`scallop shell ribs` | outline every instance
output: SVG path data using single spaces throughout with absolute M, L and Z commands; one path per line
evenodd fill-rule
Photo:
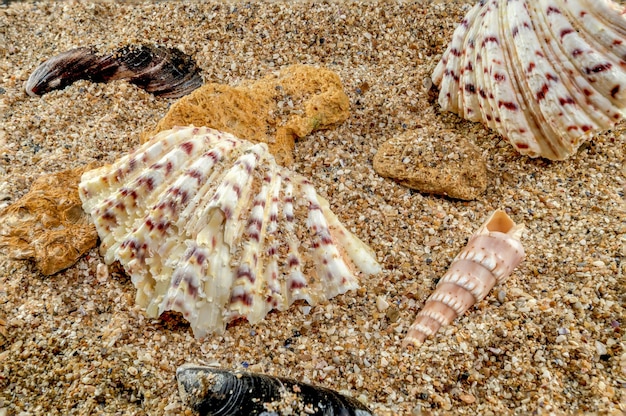
M 454 319 L 467 311 L 470 307 L 484 298 L 494 286 L 506 280 L 515 268 L 525 257 L 524 250 L 519 240 L 524 229 L 524 225 L 516 225 L 504 211 L 496 210 L 473 236 L 469 240 L 464 250 L 455 258 L 448 271 L 438 283 L 435 292 L 431 295 L 411 326 L 404 341 L 404 345 L 419 345 L 429 336 L 437 332 L 441 326 L 450 324 Z
M 433 73 L 433 82 L 440 86 L 439 102 L 443 109 L 454 112 L 471 121 L 479 121 L 504 136 L 518 151 L 531 157 L 542 157 L 554 160 L 566 159 L 574 153 L 583 142 L 590 139 L 594 134 L 612 127 L 626 115 L 626 17 L 623 7 L 608 0 L 481 0 L 468 13 L 455 31 L 451 42 Z
M 253 324 L 261 320 L 272 309 L 284 310 L 299 298 L 314 304 L 358 287 L 356 272 L 377 273 L 380 269 L 371 250 L 343 226 L 308 180 L 276 164 L 265 143 L 254 144 L 216 130 L 190 127 L 162 131 L 132 153 L 110 165 L 84 173 L 78 190 L 85 210 L 91 214 L 102 242 L 101 249 L 107 263 L 119 260 L 137 288 L 136 302 L 146 308 L 148 316 L 155 317 L 168 310 L 180 312 L 190 323 L 196 338 L 203 338 L 210 333 L 223 331 L 227 323 L 239 317 L 245 317 Z

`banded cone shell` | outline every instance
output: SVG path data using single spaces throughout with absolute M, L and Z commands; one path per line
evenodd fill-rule
M 440 88 L 439 103 L 444 110 L 454 112 L 469 120 L 481 122 L 507 139 L 520 153 L 533 157 L 539 156 L 554 160 L 563 160 L 575 153 L 579 146 L 597 133 L 609 129 L 622 119 L 626 112 L 626 9 L 609 0 L 481 0 L 467 14 L 455 31 L 452 40 L 435 69 L 431 79 Z
M 191 127 L 162 131 L 135 151 L 112 164 L 84 173 L 78 189 L 84 210 L 91 214 L 102 243 L 101 247 L 106 263 L 120 262 L 137 288 L 136 303 L 145 308 L 149 316 L 156 317 L 169 310 L 180 312 L 189 321 L 196 338 L 202 338 L 214 332 L 222 332 L 228 322 L 243 316 L 252 323 L 258 322 L 272 309 L 285 310 L 296 300 L 304 299 L 312 305 L 358 287 L 357 273 L 378 273 L 380 268 L 370 248 L 347 230 L 329 208 L 328 202 L 318 195 L 309 180 L 277 164 L 264 143 L 254 144 L 215 130 Z
M 467 245 L 453 261 L 448 271 L 439 281 L 435 291 L 428 299 L 409 330 L 403 344 L 404 346 L 419 345 L 428 337 L 436 333 L 440 327 L 449 324 L 486 296 L 494 286 L 505 281 L 526 256 L 519 240 L 524 229 L 524 225 L 516 225 L 504 211 L 496 210 L 469 240 Z

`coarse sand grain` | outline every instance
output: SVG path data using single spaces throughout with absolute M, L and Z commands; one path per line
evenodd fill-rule
M 114 265 L 106 267 L 95 248 L 69 269 L 45 278 L 29 263 L 0 258 L 0 415 L 147 414 L 184 414 L 174 379 L 176 367 L 189 361 L 294 378 L 335 389 L 362 400 L 377 414 L 549 414 L 578 413 L 623 414 L 626 398 L 625 304 L 626 242 L 625 173 L 625 123 L 595 138 L 564 163 L 521 157 L 498 134 L 439 109 L 428 79 L 457 25 L 473 1 L 271 1 L 224 3 L 213 0 L 200 2 L 11 2 L 0 7 L 0 207 L 23 196 L 38 176 L 96 161 L 110 162 L 138 146 L 142 132 L 152 129 L 174 101 L 155 97 L 123 81 L 103 85 L 82 81 L 37 98 L 26 96 L 22 84 L 43 60 L 74 47 L 91 45 L 109 51 L 129 43 L 152 42 L 179 48 L 195 58 L 206 82 L 235 84 L 246 79 L 258 79 L 285 66 L 298 63 L 324 66 L 338 73 L 352 104 L 349 119 L 335 129 L 315 132 L 296 144 L 294 169 L 310 178 L 346 226 L 374 249 L 385 271 L 361 281 L 362 288 L 312 308 L 297 303 L 289 312 L 274 312 L 255 327 L 242 320 L 229 326 L 225 334 L 200 342 L 194 339 L 188 325 L 175 314 L 152 320 L 133 304 L 135 289 L 127 276 Z M 503 208 L 516 222 L 527 224 L 523 241 L 528 257 L 510 278 L 454 323 L 413 351 L 401 349 L 401 342 L 413 318 L 466 240 L 495 208 Z M 489 169 L 487 192 L 471 202 L 419 194 L 375 174 L 372 159 L 381 144 L 411 128 L 453 129 L 478 145 Z

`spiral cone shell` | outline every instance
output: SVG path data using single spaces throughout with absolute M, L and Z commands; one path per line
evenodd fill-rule
M 381 270 L 371 250 L 343 226 L 308 180 L 276 164 L 264 143 L 254 144 L 215 130 L 191 126 L 161 132 L 132 153 L 107 166 L 84 173 L 78 190 L 86 212 L 91 214 L 102 242 L 101 247 L 106 262 L 120 261 L 137 289 L 136 303 L 146 308 L 148 316 L 156 317 L 168 310 L 180 312 L 190 323 L 196 337 L 201 338 L 214 332 L 222 332 L 228 322 L 243 316 L 253 323 L 259 322 L 271 309 L 284 310 L 299 298 L 314 304 L 358 287 L 357 272 L 376 273 Z
M 454 112 L 471 121 L 479 121 L 502 135 L 522 154 L 556 160 L 565 159 L 575 153 L 579 146 L 598 132 L 609 129 L 622 119 L 626 113 L 626 9 L 609 0 L 481 0 L 467 14 L 455 31 L 451 42 L 433 73 L 433 81 L 440 88 L 439 103 L 443 109 Z
M 520 240 L 524 225 L 516 225 L 504 211 L 496 210 L 469 240 L 467 245 L 453 261 L 448 271 L 439 281 L 435 291 L 428 299 L 409 330 L 403 344 L 408 345 L 419 345 L 429 336 L 437 332 L 441 326 L 448 325 L 457 317 L 463 314 L 472 306 L 484 298 L 494 286 L 504 281 L 521 262 L 525 256 Z

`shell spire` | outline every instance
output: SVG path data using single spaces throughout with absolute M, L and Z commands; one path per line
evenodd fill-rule
M 626 15 L 622 7 L 609 0 L 482 0 L 471 9 L 454 32 L 453 39 L 433 72 L 433 82 L 440 88 L 439 103 L 444 110 L 454 112 L 471 121 L 478 121 L 502 135 L 521 153 L 533 157 L 539 156 L 554 160 L 563 160 L 575 153 L 579 146 L 597 133 L 611 128 L 626 116 Z
M 441 326 L 450 324 L 454 319 L 467 311 L 470 307 L 484 298 L 494 286 L 505 281 L 524 258 L 525 254 L 520 239 L 524 229 L 524 225 L 516 225 L 504 211 L 496 210 L 469 240 L 467 245 L 453 261 L 448 271 L 440 280 L 435 291 L 428 299 L 409 329 L 403 345 L 420 345 L 429 336 L 437 332 Z
M 190 323 L 196 338 L 202 338 L 214 332 L 222 332 L 228 322 L 243 316 L 253 324 L 261 320 L 271 309 L 286 310 L 294 301 L 304 299 L 312 305 L 358 287 L 357 273 L 373 274 L 381 270 L 372 251 L 342 225 L 307 179 L 277 164 L 264 143 L 254 144 L 216 130 L 190 127 L 162 131 L 132 153 L 107 166 L 84 173 L 78 190 L 86 212 L 91 214 L 102 242 L 101 247 L 106 262 L 120 261 L 137 289 L 136 303 L 145 308 L 149 316 L 156 317 L 168 310 L 180 312 Z

